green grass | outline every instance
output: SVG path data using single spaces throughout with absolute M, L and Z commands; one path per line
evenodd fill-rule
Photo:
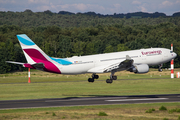
M 100 96 L 107 96 L 128 95 L 138 95 L 165 94 L 178 94 L 180 90 L 179 83 L 180 85 L 180 80 L 178 79 L 159 79 L 147 80 L 144 79 L 140 80 L 122 80 L 114 81 L 114 83 L 110 84 L 105 83 L 105 81 L 96 81 L 93 83 L 88 83 L 87 81 L 71 82 L 65 82 L 45 83 L 35 83 L 7 84 L 0 84 L 0 100 L 30 99 L 51 98 L 56 98 L 75 97 L 79 97 Z
M 88 78 L 91 77 L 91 74 L 87 74 L 73 75 L 66 75 L 56 74 L 45 72 L 40 71 L 36 70 L 31 70 L 31 81 L 34 82 L 53 82 L 70 81 L 87 81 Z M 129 71 L 125 71 L 117 72 L 116 74 L 118 77 L 118 79 L 144 79 L 161 78 L 170 78 L 170 71 L 165 70 L 162 72 L 153 71 L 156 69 L 150 69 L 150 72 L 145 74 L 138 74 L 130 73 Z M 0 83 L 27 83 L 28 79 L 28 75 L 27 72 L 16 72 L 14 73 L 0 74 Z M 105 74 L 99 74 L 100 76 L 101 77 L 97 80 L 104 80 L 109 79 L 109 74 L 111 73 L 107 73 Z
M 113 82 L 112 84 L 106 84 L 105 79 L 109 78 L 109 74 L 100 74 L 100 78 L 93 83 L 88 83 L 87 80 L 92 74 L 76 75 L 61 75 L 48 73 L 44 72 L 34 71 L 31 72 L 31 83 L 27 83 L 28 81 L 27 72 L 21 72 L 5 74 L 0 74 L 0 100 L 8 100 L 29 99 L 52 98 L 84 97 L 103 96 L 137 95 L 170 94 L 179 94 L 180 88 L 180 79 L 170 79 L 170 71 L 165 71 L 160 73 L 156 71 L 152 70 L 146 74 L 135 74 L 127 72 L 117 72 L 116 75 L 118 75 L 118 80 Z M 130 120 L 134 119 L 143 120 L 161 120 L 165 118 L 170 119 L 179 119 L 179 111 L 177 112 L 171 111 L 180 109 L 180 103 L 156 103 L 154 104 L 132 104 L 96 106 L 86 106 L 66 107 L 44 108 L 20 109 L 16 109 L 0 110 L 0 120 L 9 119 L 49 119 L 47 120 L 56 119 L 75 119 L 98 120 L 102 120 L 106 119 L 113 120 Z M 164 105 L 167 109 L 166 111 L 160 111 L 159 108 Z M 109 116 L 99 116 L 99 113 L 103 111 Z M 151 113 L 146 113 L 146 110 L 152 110 L 152 108 L 156 110 Z
M 93 83 L 88 83 L 87 80 L 92 74 L 74 75 L 61 75 L 38 71 L 32 71 L 31 83 L 27 83 L 28 81 L 27 72 L 21 72 L 5 74 L 1 74 L 0 81 L 0 100 L 6 100 L 29 99 L 52 98 L 80 97 L 103 96 L 107 96 L 130 95 L 136 95 L 167 94 L 178 94 L 180 90 L 180 79 L 171 79 L 166 76 L 170 71 L 159 72 L 151 70 L 148 74 L 135 74 L 128 72 L 117 72 L 116 75 L 118 75 L 118 79 L 111 84 L 108 84 L 104 81 L 109 78 L 109 74 L 100 74 L 100 78 Z M 155 76 L 151 79 L 150 75 Z M 161 76 L 158 75 L 161 74 Z
M 61 107 L 41 108 L 36 108 L 22 109 L 18 109 L 0 110 L 0 118 L 1 120 L 6 119 L 46 119 L 50 120 L 57 119 L 68 119 L 66 120 L 73 119 L 80 119 L 93 120 L 97 119 L 98 120 L 102 119 L 117 120 L 121 119 L 122 120 L 130 120 L 134 119 L 143 120 L 161 120 L 165 118 L 170 119 L 178 119 L 179 115 L 178 113 L 173 113 L 169 114 L 168 111 L 159 111 L 158 109 L 160 106 L 164 106 L 168 109 L 173 109 L 180 108 L 180 103 L 151 103 L 147 104 L 131 104 L 113 105 L 109 105 L 89 106 L 85 106 L 65 107 Z M 151 109 L 152 107 L 156 110 L 151 113 L 145 113 L 144 111 L 148 109 Z

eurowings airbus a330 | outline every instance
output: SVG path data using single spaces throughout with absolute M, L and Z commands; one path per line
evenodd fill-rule
M 68 58 L 58 58 L 50 57 L 43 52 L 28 36 L 24 34 L 19 34 L 21 35 L 17 35 L 17 37 L 22 48 L 22 49 L 27 61 L 27 63 L 23 63 L 10 61 L 6 61 L 6 62 L 11 63 L 23 65 L 23 66 L 28 68 L 41 70 L 43 71 L 61 74 L 77 74 L 92 73 L 92 78 L 87 79 L 90 82 L 94 82 L 94 79 L 98 79 L 99 78 L 98 73 L 105 73 L 110 72 L 110 79 L 105 80 L 107 83 L 111 83 L 118 78 L 115 76 L 115 72 L 125 70 L 136 73 L 147 73 L 149 70 L 149 66 L 156 65 L 160 65 L 169 61 L 173 59 L 177 56 L 177 54 L 170 50 L 165 48 L 154 48 L 135 50 L 121 52 L 117 52 L 101 54 L 82 56 L 76 56 Z

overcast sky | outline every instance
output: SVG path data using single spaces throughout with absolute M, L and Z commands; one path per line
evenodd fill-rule
M 167 15 L 171 15 L 176 12 L 180 12 L 180 0 L 0 0 L 0 11 L 12 11 L 16 12 L 16 11 L 20 12 L 25 10 L 28 9 L 32 10 L 34 12 L 42 12 L 48 10 L 58 13 L 60 11 L 67 11 L 75 13 L 80 12 L 84 13 L 85 12 L 93 11 L 97 13 L 104 14 L 124 13 L 129 13 L 142 11 L 141 12 L 155 13 L 153 12 L 162 12 L 166 14 Z

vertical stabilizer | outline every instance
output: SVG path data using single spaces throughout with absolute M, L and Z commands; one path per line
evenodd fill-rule
M 24 54 L 28 63 L 29 64 L 37 69 L 39 69 L 39 67 L 37 66 L 41 65 L 41 70 L 50 72 L 61 73 L 58 67 L 57 68 L 57 64 L 60 65 L 55 61 L 53 60 L 40 49 L 28 36 L 24 34 L 19 34 L 21 35 L 17 35 L 17 37 L 22 48 Z M 43 69 L 42 67 L 43 64 Z
M 33 64 L 39 62 L 40 62 L 42 61 L 40 60 L 49 61 L 50 58 L 33 42 L 27 35 L 23 34 L 19 35 L 17 35 L 17 37 L 24 53 L 27 61 L 28 63 Z

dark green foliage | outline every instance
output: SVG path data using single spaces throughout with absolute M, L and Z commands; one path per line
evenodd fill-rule
M 180 109 L 176 108 L 177 109 L 171 109 L 168 111 L 170 114 L 174 112 L 180 112 Z
M 35 13 L 30 10 L 27 10 L 23 12 L 1 12 L 0 10 L 0 25 L 6 25 L 4 24 L 11 25 L 17 25 L 21 27 L 25 27 L 27 28 L 31 27 L 46 26 L 59 26 L 64 28 L 67 27 L 88 27 L 102 25 L 111 25 L 116 24 L 116 27 L 121 27 L 125 25 L 129 25 L 131 26 L 136 25 L 140 25 L 144 24 L 145 25 L 151 25 L 163 23 L 171 22 L 177 25 L 179 24 L 179 20 L 178 15 L 179 17 L 179 13 L 176 13 L 172 15 L 175 17 L 168 17 L 163 13 L 157 13 L 157 12 L 152 14 L 139 12 L 133 13 L 124 14 L 104 15 L 100 15 L 93 12 L 73 14 L 73 13 L 62 11 L 58 13 L 60 14 L 54 13 L 48 10 L 43 12 L 37 12 Z M 141 18 L 142 19 L 137 19 L 137 18 Z
M 180 116 L 179 115 L 178 120 L 180 120 Z
M 20 65 L 8 64 L 4 61 L 14 61 L 27 63 L 16 36 L 18 34 L 26 34 L 47 54 L 52 57 L 58 57 L 63 58 L 75 56 L 96 54 L 103 53 L 122 51 L 145 48 L 154 47 L 161 47 L 170 49 L 170 44 L 173 43 L 174 45 L 174 50 L 178 55 L 175 61 L 175 67 L 180 67 L 180 48 L 180 17 L 156 18 L 154 19 L 150 18 L 146 18 L 138 19 L 132 18 L 128 19 L 124 18 L 94 17 L 94 13 L 86 13 L 92 15 L 76 14 L 72 14 L 64 12 L 58 14 L 47 11 L 38 13 L 33 13 L 30 9 L 23 12 L 0 12 L 0 74 L 9 72 L 27 70 Z M 167 63 L 163 65 L 164 68 L 168 68 L 170 63 Z
M 148 111 L 147 109 L 145 113 L 152 113 L 152 109 L 149 109 Z
M 177 111 L 175 110 L 177 109 L 171 109 L 167 111 L 170 113 L 170 114 Z
M 167 108 L 163 106 L 162 106 L 158 109 L 161 110 L 167 110 Z
M 163 120 L 170 120 L 167 118 L 163 118 Z
M 146 110 L 145 114 L 146 113 L 151 113 L 156 110 L 153 108 L 152 109 Z
M 180 108 L 175 110 L 177 111 L 175 112 L 180 112 Z
M 53 111 L 52 116 L 56 116 L 56 115 Z
M 98 116 L 109 116 L 104 112 L 99 112 Z

